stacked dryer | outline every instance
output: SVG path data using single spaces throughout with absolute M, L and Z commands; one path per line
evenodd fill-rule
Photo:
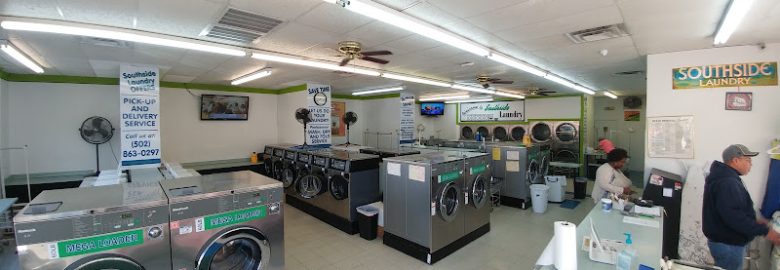
M 553 161 L 575 163 L 579 163 L 580 149 L 580 137 L 579 122 L 573 121 L 563 121 L 559 122 L 555 122 L 554 129 L 554 133 L 555 137 L 553 141 L 552 148 Z
M 539 181 L 544 178 L 540 175 L 541 153 L 539 145 L 519 146 L 516 144 L 499 143 L 490 145 L 489 153 L 491 153 L 492 165 L 492 177 L 496 178 L 496 181 L 501 183 L 500 194 L 501 204 L 518 208 L 525 209 L 531 206 L 530 188 L 530 184 Z

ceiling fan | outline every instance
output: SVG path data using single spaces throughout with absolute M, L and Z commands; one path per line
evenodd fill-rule
M 480 85 L 486 89 L 490 87 L 492 83 L 493 84 L 512 84 L 515 82 L 513 81 L 507 80 L 503 80 L 498 78 L 494 78 L 489 75 L 485 74 L 480 74 L 475 77 L 476 78 L 469 81 L 475 81 Z
M 558 91 L 543 89 L 545 88 L 533 87 L 529 87 L 523 92 L 525 92 L 527 96 L 549 96 L 549 94 L 552 94 L 557 92 Z
M 386 64 L 390 62 L 388 60 L 380 59 L 371 56 L 392 55 L 392 52 L 387 50 L 371 51 L 363 52 L 361 48 L 361 43 L 354 41 L 343 41 L 338 43 L 339 49 L 338 47 L 339 52 L 343 55 L 343 58 L 339 65 L 344 66 L 350 61 L 357 59 L 368 61 L 380 64 Z

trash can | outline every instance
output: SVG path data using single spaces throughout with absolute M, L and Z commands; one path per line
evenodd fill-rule
M 379 213 L 379 209 L 373 206 L 369 205 L 365 205 L 357 208 L 358 216 L 358 221 L 359 233 L 361 237 L 367 240 L 372 240 L 376 239 L 377 235 L 378 217 Z
M 533 212 L 538 213 L 543 213 L 546 211 L 548 200 L 548 195 L 549 187 L 543 184 L 534 184 L 530 186 L 532 201 Z
M 585 199 L 586 195 L 586 191 L 588 178 L 584 177 L 576 177 L 574 183 L 574 199 Z
M 549 187 L 549 191 L 548 202 L 554 202 L 561 203 L 564 199 L 566 183 L 566 176 L 561 176 L 552 175 L 550 176 L 545 176 L 545 183 Z

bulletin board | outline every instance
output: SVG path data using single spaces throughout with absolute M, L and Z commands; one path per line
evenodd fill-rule
M 648 156 L 652 158 L 667 158 L 690 159 L 694 159 L 694 116 L 666 116 L 662 117 L 648 117 L 647 140 L 647 148 Z

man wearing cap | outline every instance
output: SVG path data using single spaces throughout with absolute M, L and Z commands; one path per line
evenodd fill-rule
M 735 144 L 727 147 L 722 154 L 723 162 L 714 161 L 710 169 L 710 173 L 705 180 L 702 216 L 702 226 L 703 232 L 708 239 L 708 245 L 711 254 L 715 260 L 715 265 L 728 270 L 737 270 L 742 268 L 746 245 L 756 236 L 766 236 L 767 240 L 772 241 L 775 245 L 780 244 L 780 235 L 768 227 L 766 221 L 757 219 L 753 206 L 753 202 L 741 179 L 740 175 L 745 175 L 750 171 L 752 164 L 751 158 L 759 154 L 756 152 L 752 152 L 742 144 Z

